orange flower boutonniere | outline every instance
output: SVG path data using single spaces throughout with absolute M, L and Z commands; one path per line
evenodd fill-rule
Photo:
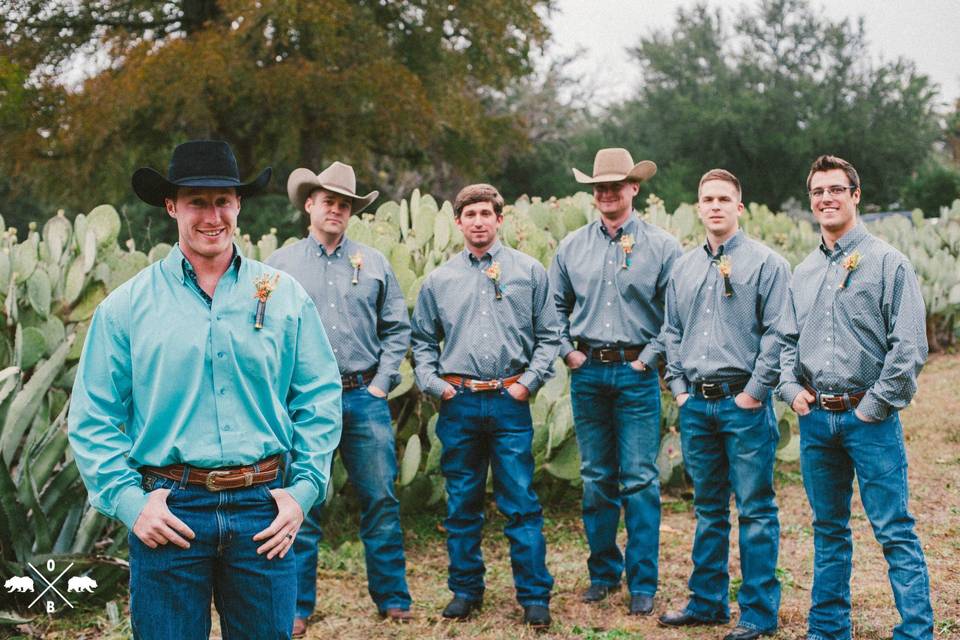
M 857 269 L 863 257 L 859 250 L 855 250 L 853 253 L 845 258 L 842 263 L 842 267 L 846 271 L 842 280 L 838 288 L 842 289 L 846 287 L 851 273 Z
M 635 240 L 631 234 L 623 234 L 619 242 L 620 246 L 623 251 L 623 261 L 621 265 L 621 269 L 627 269 L 631 263 L 631 255 Z
M 485 275 L 492 281 L 495 292 L 495 298 L 498 300 L 502 299 L 502 294 L 500 286 L 501 269 L 499 262 L 495 261 L 485 270 Z
M 732 262 L 728 256 L 721 256 L 716 263 L 719 272 L 722 276 L 724 281 L 724 296 L 729 297 L 733 295 L 733 291 L 730 279 L 732 271 Z
M 265 309 L 267 300 L 276 287 L 280 278 L 280 274 L 276 273 L 273 278 L 266 274 L 254 279 L 255 292 L 254 296 L 257 300 L 254 328 L 258 330 L 263 328 L 263 324 L 265 313 Z
M 358 285 L 359 274 L 363 264 L 363 258 L 362 253 L 358 250 L 357 252 L 350 256 L 350 262 L 353 268 L 353 272 L 352 285 Z

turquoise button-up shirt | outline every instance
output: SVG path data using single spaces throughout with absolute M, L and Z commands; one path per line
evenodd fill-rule
M 206 301 L 188 272 L 190 267 L 177 245 L 166 258 L 151 265 L 109 295 L 93 315 L 75 380 L 68 420 L 68 433 L 76 461 L 94 507 L 132 528 L 147 500 L 137 468 L 181 463 L 205 469 L 250 464 L 275 454 L 292 452 L 285 488 L 306 513 L 326 489 L 331 460 L 341 434 L 340 375 L 313 301 L 293 278 L 283 274 L 267 302 L 263 329 L 254 329 L 256 305 L 254 279 L 279 272 L 257 261 L 237 257 L 219 281 L 211 301 Z

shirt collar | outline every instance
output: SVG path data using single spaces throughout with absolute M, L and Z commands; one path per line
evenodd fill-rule
M 603 223 L 602 219 L 597 220 L 598 227 L 600 236 L 605 240 L 617 240 L 622 237 L 624 233 L 633 235 L 636 240 L 636 231 L 639 224 L 639 220 L 636 216 L 634 210 L 632 210 L 627 220 L 618 230 L 615 236 L 611 238 L 606 227 Z
M 707 255 L 711 260 L 716 259 L 725 254 L 729 254 L 734 249 L 742 243 L 744 234 L 741 228 L 736 233 L 724 243 L 721 244 L 718 248 L 716 254 L 712 253 L 709 242 L 708 241 L 704 243 L 703 248 Z
M 187 271 L 195 273 L 195 269 L 185 257 L 178 242 L 171 249 L 167 256 L 163 260 L 163 265 L 168 269 L 183 283 L 188 276 Z M 233 256 L 231 265 L 235 270 L 239 271 L 243 258 L 236 243 L 233 243 Z
M 337 256 L 350 252 L 350 242 L 345 234 L 342 236 L 340 241 L 331 254 L 327 254 L 325 246 L 310 232 L 309 236 L 316 250 L 329 257 L 330 255 Z
M 498 237 L 485 254 L 478 259 L 468 248 L 464 248 L 463 255 L 468 264 L 472 265 L 481 263 L 488 258 L 492 262 L 498 258 L 502 250 L 502 245 Z
M 845 255 L 853 251 L 857 245 L 866 238 L 869 234 L 863 221 L 859 220 L 855 227 L 850 230 L 835 242 L 833 251 L 829 251 L 821 235 L 820 251 L 830 258 L 839 251 L 840 255 Z

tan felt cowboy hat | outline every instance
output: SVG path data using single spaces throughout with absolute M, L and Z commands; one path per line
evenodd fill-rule
M 626 149 L 620 148 L 608 148 L 600 150 L 596 153 L 593 170 L 593 176 L 587 175 L 575 168 L 571 169 L 578 183 L 590 184 L 628 180 L 639 183 L 649 180 L 657 172 L 657 167 L 654 162 L 646 160 L 634 164 L 632 157 Z
M 356 180 L 353 168 L 349 165 L 336 161 L 317 175 L 307 168 L 297 168 L 290 175 L 287 182 L 288 197 L 298 211 L 304 211 L 305 202 L 314 190 L 321 188 L 331 192 L 350 197 L 353 201 L 351 214 L 358 214 L 378 197 L 379 192 L 375 190 L 364 196 L 357 196 L 356 191 Z

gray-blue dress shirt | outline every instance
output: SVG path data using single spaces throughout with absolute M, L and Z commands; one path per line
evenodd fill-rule
M 695 382 L 710 382 L 750 377 L 744 392 L 763 402 L 778 382 L 780 347 L 778 329 L 786 298 L 790 277 L 789 262 L 768 247 L 739 231 L 712 254 L 708 244 L 691 249 L 676 261 L 668 284 L 666 298 L 666 317 L 662 335 L 667 355 L 666 380 L 675 396 L 689 391 L 688 384 Z M 732 296 L 725 296 L 724 280 L 716 264 L 721 255 L 730 260 Z
M 425 392 L 439 398 L 447 385 L 441 375 L 457 375 L 480 380 L 502 379 L 523 372 L 518 382 L 534 392 L 553 375 L 552 365 L 559 348 L 559 322 L 551 299 L 547 274 L 542 265 L 530 256 L 502 245 L 498 239 L 480 260 L 466 249 L 432 271 L 423 282 L 412 318 L 413 337 L 412 342 L 417 384 Z M 485 272 L 495 261 L 500 267 L 499 285 L 502 296 L 498 301 L 493 281 Z
M 304 288 L 315 303 L 335 355 L 341 375 L 364 372 L 376 368 L 377 372 L 370 384 L 384 391 L 390 391 L 400 382 L 399 367 L 406 354 L 410 339 L 410 328 L 404 295 L 390 264 L 384 255 L 375 249 L 345 237 L 331 254 L 313 237 L 309 236 L 272 253 L 266 263 L 292 275 Z M 359 253 L 362 257 L 362 265 L 358 273 L 357 284 L 353 284 L 354 269 L 350 257 Z
M 645 345 L 639 357 L 649 367 L 656 366 L 658 357 L 664 352 L 658 336 L 664 319 L 665 288 L 674 262 L 682 253 L 679 243 L 672 235 L 632 215 L 612 239 L 599 219 L 571 233 L 561 243 L 549 271 L 555 302 L 562 326 L 560 356 L 564 357 L 575 349 L 574 340 L 581 340 L 594 347 Z M 634 241 L 630 257 L 630 266 L 623 269 L 624 251 L 620 241 L 624 234 L 630 234 Z
M 821 243 L 795 270 L 782 323 L 781 381 L 778 392 L 782 399 L 791 404 L 806 383 L 822 393 L 846 393 L 867 390 L 857 409 L 868 418 L 881 421 L 892 411 L 906 407 L 917 389 L 916 380 L 929 352 L 925 330 L 925 309 L 918 280 L 909 260 L 893 247 L 868 232 L 862 221 L 837 241 L 832 252 Z M 844 267 L 843 261 L 857 252 L 861 255 L 859 265 L 849 273 Z M 846 287 L 838 288 L 848 273 Z

